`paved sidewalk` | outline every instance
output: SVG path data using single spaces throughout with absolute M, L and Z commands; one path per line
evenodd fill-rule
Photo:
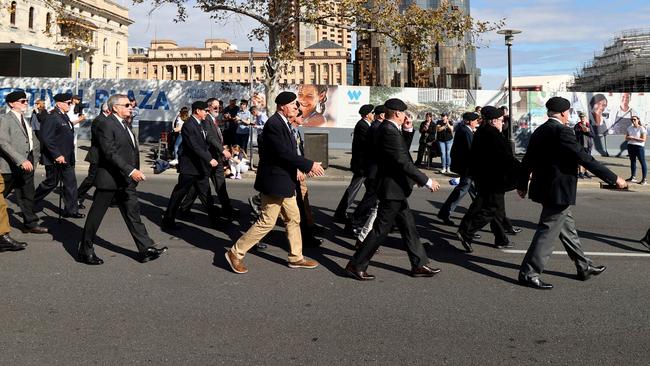
M 349 168 L 351 156 L 350 151 L 330 149 L 329 152 L 329 167 L 326 169 L 324 177 L 315 178 L 321 181 L 348 181 L 352 178 L 352 173 Z M 630 162 L 627 156 L 620 157 L 597 157 L 597 159 L 618 175 L 627 178 L 630 176 Z M 140 147 L 140 158 L 142 167 L 145 174 L 149 175 L 153 175 L 153 161 L 154 151 L 158 144 L 144 143 Z M 439 181 L 442 184 L 447 184 L 450 179 L 456 176 L 455 174 L 443 174 L 439 173 L 440 167 L 440 158 L 435 158 L 432 167 L 423 170 L 428 176 Z M 83 160 L 86 155 L 90 141 L 79 141 L 78 157 L 80 161 L 77 164 L 77 172 L 82 175 L 88 170 L 88 163 Z M 582 179 L 578 181 L 578 186 L 586 188 L 599 188 L 602 181 L 596 177 L 591 179 Z M 650 185 L 646 186 L 642 186 L 638 184 L 631 184 L 630 189 L 634 191 L 650 191 Z M 159 175 L 165 177 L 174 178 L 177 174 L 175 169 L 171 168 Z M 244 174 L 244 180 L 254 179 L 255 175 L 255 171 L 250 171 Z M 637 175 L 640 175 L 641 166 L 637 163 Z M 254 163 L 258 161 L 257 150 L 254 157 Z M 412 151 L 414 159 L 417 152 Z

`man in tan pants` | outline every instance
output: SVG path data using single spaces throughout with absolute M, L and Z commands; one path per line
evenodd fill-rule
M 9 234 L 11 230 L 9 223 L 9 219 L 7 211 L 7 204 L 2 194 L 5 188 L 4 180 L 0 174 L 0 252 L 9 251 L 17 251 L 25 249 L 27 243 L 15 241 Z
M 289 92 L 281 92 L 275 100 L 277 107 L 277 111 L 265 124 L 260 145 L 260 159 L 254 187 L 262 194 L 262 209 L 259 217 L 253 225 L 235 244 L 231 249 L 226 252 L 225 257 L 233 271 L 240 274 L 248 271 L 243 262 L 244 255 L 263 238 L 268 232 L 272 230 L 279 215 L 281 214 L 285 223 L 290 248 L 288 262 L 289 268 L 314 268 L 318 266 L 317 262 L 303 257 L 300 224 L 300 215 L 296 200 L 297 170 L 316 176 L 322 176 L 324 172 L 321 164 L 307 159 L 297 154 L 296 140 L 292 136 L 289 121 L 298 114 L 298 108 L 295 102 L 296 94 Z

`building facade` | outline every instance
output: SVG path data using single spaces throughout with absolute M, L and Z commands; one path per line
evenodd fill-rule
M 425 72 L 416 70 L 411 60 L 383 36 L 374 34 L 359 34 L 357 40 L 357 48 L 355 56 L 355 84 L 375 86 L 451 88 L 456 89 L 480 89 L 480 70 L 476 66 L 476 54 L 474 47 L 460 47 L 456 41 L 449 41 L 437 44 L 432 54 L 428 57 L 431 69 Z M 424 9 L 436 9 L 442 4 L 441 0 L 406 0 L 401 3 L 403 9 L 414 3 Z M 451 5 L 461 10 L 466 14 L 470 14 L 470 0 L 450 0 Z M 467 43 L 470 39 L 468 34 L 463 42 Z M 396 58 L 400 62 L 393 62 Z
M 0 8 L 0 43 L 18 43 L 50 49 L 63 52 L 69 56 L 71 61 L 71 75 L 86 78 L 123 78 L 127 76 L 128 40 L 128 26 L 133 23 L 128 14 L 128 9 L 109 0 L 64 0 L 60 2 L 37 0 L 0 0 L 0 4 L 6 3 L 7 7 Z
M 223 39 L 209 39 L 204 41 L 204 47 L 179 47 L 173 40 L 156 40 L 151 42 L 148 49 L 132 48 L 128 60 L 127 78 L 134 79 L 179 80 L 230 82 L 247 83 L 252 76 L 253 80 L 259 82 L 264 79 L 264 66 L 268 53 L 238 51 L 234 45 Z M 280 83 L 291 84 L 347 85 L 347 71 L 346 67 L 347 53 L 345 48 L 333 42 L 323 40 L 304 49 L 288 66 L 286 71 L 280 78 Z
M 650 90 L 650 30 L 631 30 L 625 31 L 604 48 L 601 54 L 594 57 L 592 61 L 586 64 L 575 76 L 575 83 L 569 88 L 573 91 L 592 92 L 646 92 Z

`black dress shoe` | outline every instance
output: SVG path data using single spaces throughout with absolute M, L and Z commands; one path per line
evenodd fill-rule
M 595 266 L 589 265 L 587 269 L 584 271 L 579 271 L 578 274 L 578 279 L 582 281 L 587 281 L 590 277 L 599 275 L 600 274 L 606 270 L 606 266 Z
M 650 237 L 647 236 L 643 238 L 638 241 L 644 246 L 649 249 L 650 249 Z
M 81 209 L 85 209 L 86 207 L 83 203 L 83 201 L 79 201 L 78 204 L 78 208 Z
M 435 268 L 431 268 L 428 266 L 424 265 L 424 266 L 412 268 L 411 272 L 411 276 L 414 277 L 431 277 L 440 272 L 442 270 Z
M 361 281 L 365 281 L 374 280 L 376 276 L 368 274 L 366 271 L 363 271 L 359 270 L 350 263 L 349 262 L 345 268 L 346 273 L 353 278 L 358 280 Z
M 75 213 L 71 213 L 73 214 L 67 213 L 62 214 L 62 217 L 66 218 L 70 218 L 79 219 L 84 218 L 86 215 L 82 213 L 78 213 L 79 212 Z
M 263 243 L 257 243 L 253 248 L 253 250 L 262 251 L 266 250 L 268 247 L 268 245 Z
M 101 265 L 105 262 L 104 261 L 93 253 L 91 255 L 87 255 L 79 253 L 77 258 L 78 262 L 89 265 Z
M 458 238 L 461 242 L 462 246 L 463 246 L 467 253 L 472 253 L 473 251 L 471 244 L 471 241 L 465 239 L 463 235 L 459 232 L 456 233 L 456 234 Z
M 21 231 L 24 233 L 45 234 L 49 233 L 49 229 L 44 227 L 39 226 L 35 226 L 36 227 L 27 228 L 23 228 Z
M 455 223 L 448 217 L 444 217 L 439 215 L 437 216 L 443 223 L 444 224 L 450 226 L 455 226 Z
M 323 239 L 320 239 L 312 236 L 307 238 L 303 241 L 303 244 L 308 246 L 315 247 L 322 245 L 323 241 Z
M 505 230 L 505 233 L 509 235 L 515 235 L 523 231 L 521 230 L 523 229 L 516 227 L 512 227 L 511 229 L 507 230 Z
M 24 249 L 27 245 L 27 243 L 21 242 L 16 241 L 7 234 L 2 234 L 4 235 L 0 235 L 0 252 L 9 251 L 19 251 Z
M 168 250 L 168 248 L 167 247 L 157 248 L 153 247 L 149 247 L 142 253 L 140 253 L 140 257 L 139 260 L 141 263 L 145 263 L 156 259 L 160 257 L 160 255 Z
M 507 242 L 509 243 L 499 244 L 495 244 L 495 248 L 498 249 L 507 249 L 514 248 L 514 244 L 511 242 Z
M 542 290 L 549 290 L 553 288 L 553 285 L 548 283 L 543 282 L 539 277 L 536 277 L 528 279 L 520 277 L 518 281 L 520 285 L 529 287 Z

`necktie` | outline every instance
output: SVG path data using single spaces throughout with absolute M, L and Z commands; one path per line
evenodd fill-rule
M 135 142 L 134 137 L 127 125 L 126 122 L 127 121 L 124 121 L 121 123 L 129 136 L 133 147 L 135 147 Z
M 22 117 L 22 113 L 20 117 L 21 123 L 21 127 L 22 127 L 25 134 L 28 135 L 28 129 L 27 131 L 26 123 L 23 116 Z

